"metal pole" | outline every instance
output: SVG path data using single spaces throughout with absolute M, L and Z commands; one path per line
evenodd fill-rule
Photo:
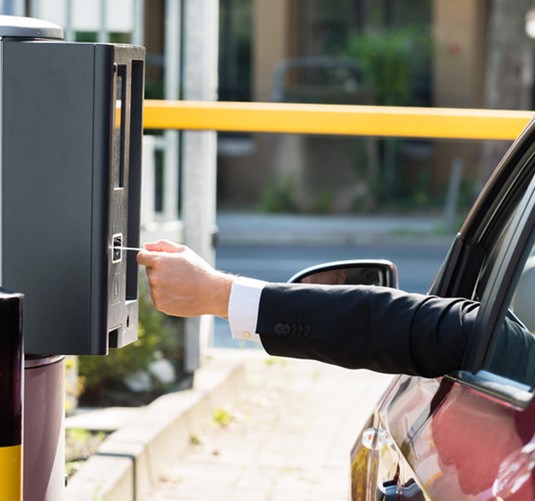
M 144 46 L 144 24 L 145 0 L 134 0 L 134 25 L 132 39 L 132 43 L 135 45 Z
M 180 98 L 179 89 L 180 85 L 181 51 L 181 32 L 182 0 L 166 0 L 165 7 L 165 63 L 164 90 L 165 100 L 176 100 Z M 179 179 L 179 132 L 167 129 L 164 134 L 165 141 L 164 174 L 164 190 L 163 211 L 166 221 L 175 221 L 178 217 Z
M 30 0 L 29 5 L 29 10 L 28 15 L 31 17 L 37 18 L 39 17 L 38 12 L 38 0 Z
M 2 326 L 0 338 L 0 400 L 1 404 L 0 409 L 0 474 L 2 478 L 0 492 L 0 501 L 20 501 L 22 497 L 23 476 L 22 471 L 22 432 L 23 390 L 23 352 L 22 317 L 23 295 L 0 292 L 0 322 Z
M 73 0 L 66 0 L 65 7 L 65 27 L 64 31 L 65 35 L 65 41 L 74 41 L 75 38 L 73 26 Z
M 22 0 L 3 0 L 3 14 L 12 15 L 22 16 L 24 13 L 24 4 Z
M 458 195 L 459 195 L 464 165 L 462 158 L 457 157 L 453 160 L 452 164 L 445 205 L 444 210 L 444 226 L 447 231 L 451 230 L 455 228 L 455 221 L 457 210 Z
M 100 23 L 98 35 L 98 42 L 103 43 L 108 42 L 107 19 L 106 0 L 100 0 Z
M 216 175 L 217 137 L 216 132 L 206 131 L 188 131 L 183 133 L 182 154 L 183 169 L 182 210 L 185 232 L 185 243 L 194 249 L 209 262 L 214 262 L 213 233 L 215 226 L 216 196 Z M 183 70 L 184 100 L 216 101 L 217 97 L 218 12 L 218 0 L 184 0 L 184 61 Z M 208 316 L 186 319 L 185 340 L 186 349 L 185 371 L 192 372 L 200 365 L 204 349 L 209 345 L 213 330 L 213 319 Z
M 65 458 L 64 397 L 65 393 L 64 374 L 64 356 L 55 356 L 49 357 L 44 356 L 25 359 L 24 410 L 24 501 L 60 501 L 64 500 L 65 482 Z

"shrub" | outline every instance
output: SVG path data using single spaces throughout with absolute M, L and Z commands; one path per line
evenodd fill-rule
M 166 391 L 179 380 L 182 372 L 183 348 L 182 323 L 180 319 L 172 319 L 158 312 L 153 306 L 148 291 L 144 274 L 140 282 L 139 309 L 139 328 L 137 341 L 126 347 L 119 349 L 111 349 L 109 354 L 105 356 L 79 356 L 79 374 L 82 390 L 80 398 L 81 402 L 87 404 L 119 403 L 123 405 L 136 404 L 139 399 L 148 400 Z M 151 364 L 161 359 L 166 359 L 174 366 L 177 376 L 173 383 L 163 383 L 149 371 Z M 140 373 L 146 374 L 151 382 L 150 389 L 135 395 L 129 389 L 125 381 L 130 377 Z
M 260 211 L 275 213 L 295 212 L 297 209 L 297 203 L 294 191 L 295 189 L 294 184 L 291 178 L 287 176 L 282 176 L 278 178 L 273 179 L 262 195 L 262 196 L 259 206 Z

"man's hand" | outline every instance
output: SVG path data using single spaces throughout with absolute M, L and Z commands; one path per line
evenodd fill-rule
M 151 295 L 156 308 L 168 315 L 186 317 L 210 314 L 226 318 L 228 314 L 228 305 L 231 287 L 235 277 L 216 270 L 190 249 L 185 246 L 162 240 L 154 243 L 145 244 L 145 250 L 138 253 L 137 260 L 139 264 L 145 266 L 151 290 Z

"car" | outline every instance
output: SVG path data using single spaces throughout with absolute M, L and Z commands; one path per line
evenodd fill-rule
M 535 120 L 530 122 L 508 151 L 485 186 L 457 235 L 429 290 L 430 294 L 446 297 L 462 297 L 480 302 L 475 327 L 459 370 L 435 379 L 403 375 L 395 377 L 375 407 L 364 428 L 355 432 L 356 440 L 351 453 L 351 500 L 437 500 L 442 501 L 483 500 L 535 500 L 535 352 L 528 343 L 518 352 L 510 342 L 510 333 L 505 327 L 512 321 L 535 336 Z M 292 282 L 324 282 L 336 272 L 351 278 L 352 283 L 364 283 L 397 287 L 396 265 L 382 260 L 331 262 L 305 270 L 292 277 Z M 529 333 L 525 342 L 530 343 Z

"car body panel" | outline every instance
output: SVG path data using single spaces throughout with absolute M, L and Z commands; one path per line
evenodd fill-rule
M 517 260 L 528 251 L 527 244 L 533 238 L 534 222 L 535 122 L 532 121 L 507 153 L 482 192 L 458 234 L 429 292 L 441 296 L 464 297 L 481 301 L 477 342 L 471 345 L 463 365 L 463 371 L 435 379 L 407 376 L 399 376 L 392 381 L 355 443 L 351 455 L 351 500 L 412 500 L 477 501 L 494 500 L 535 501 L 535 401 L 533 394 L 534 375 L 529 375 L 530 387 L 483 371 L 485 358 L 500 317 L 509 301 L 510 286 L 518 277 Z M 491 263 L 488 284 L 480 297 L 477 287 L 487 261 Z M 491 260 L 493 245 L 499 251 Z
M 381 485 L 390 480 L 396 480 L 400 489 L 412 480 L 419 484 L 421 492 L 419 499 L 452 500 L 491 500 L 495 499 L 522 500 L 535 500 L 535 439 L 532 435 L 535 416 L 535 405 L 531 405 L 527 410 L 516 409 L 482 393 L 447 379 L 435 380 L 402 376 L 393 382 L 379 408 L 376 428 L 381 431 L 380 444 L 375 446 L 379 451 L 381 467 L 376 468 L 378 477 L 375 483 Z M 353 496 L 353 500 L 365 497 Z
M 351 495 L 352 500 L 376 499 L 376 488 L 394 480 L 398 489 L 398 499 L 471 500 L 505 500 L 522 501 L 535 499 L 535 438 L 533 434 L 535 407 L 534 403 L 526 410 L 516 409 L 482 393 L 445 378 L 433 380 L 413 377 L 401 376 L 396 378 L 387 391 L 376 414 L 371 417 L 352 450 L 351 465 L 352 488 Z

